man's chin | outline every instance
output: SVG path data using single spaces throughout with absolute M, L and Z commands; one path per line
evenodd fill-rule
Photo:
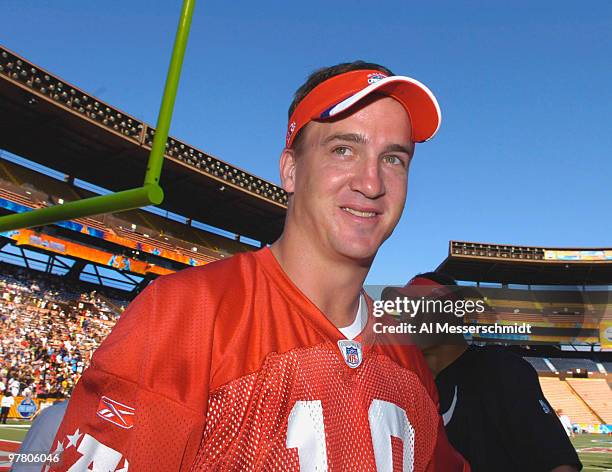
M 370 265 L 377 253 L 380 245 L 370 244 L 343 244 L 338 252 L 346 258 L 363 264 Z

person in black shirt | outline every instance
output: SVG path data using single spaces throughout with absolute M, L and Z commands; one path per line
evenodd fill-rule
M 441 323 L 462 324 L 462 318 L 449 313 L 418 313 L 409 320 L 417 329 L 411 340 L 421 348 L 435 379 L 439 393 L 440 409 L 450 443 L 470 462 L 473 472 L 574 472 L 582 469 L 582 465 L 557 416 L 543 394 L 535 371 L 528 362 L 501 347 L 488 347 L 468 346 L 462 334 L 419 334 L 418 327 L 424 323 Z M 437 272 L 416 275 L 404 288 L 387 287 L 382 294 L 383 300 L 394 300 L 403 297 L 417 298 L 415 289 L 430 299 L 447 300 L 462 300 L 461 289 L 452 278 Z

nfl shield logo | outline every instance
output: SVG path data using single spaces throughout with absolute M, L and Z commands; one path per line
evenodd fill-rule
M 360 343 L 355 341 L 349 340 L 338 340 L 338 346 L 347 365 L 352 368 L 358 368 L 362 361 L 362 348 Z
M 368 74 L 368 84 L 372 84 L 381 80 L 387 77 L 387 75 L 382 73 L 371 73 L 373 74 Z

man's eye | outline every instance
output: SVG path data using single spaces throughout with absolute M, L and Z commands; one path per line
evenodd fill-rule
M 388 155 L 383 158 L 383 160 L 387 163 L 394 165 L 404 165 L 403 161 L 397 156 L 393 155 Z
M 333 149 L 333 153 L 342 156 L 349 156 L 353 154 L 351 149 L 348 147 L 344 146 L 340 146 Z

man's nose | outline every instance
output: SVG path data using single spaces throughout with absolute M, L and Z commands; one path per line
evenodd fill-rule
M 373 157 L 361 160 L 354 170 L 354 174 L 351 183 L 351 189 L 360 193 L 361 193 L 368 198 L 373 199 L 383 195 L 385 191 L 384 182 L 382 177 L 381 166 L 378 159 Z

